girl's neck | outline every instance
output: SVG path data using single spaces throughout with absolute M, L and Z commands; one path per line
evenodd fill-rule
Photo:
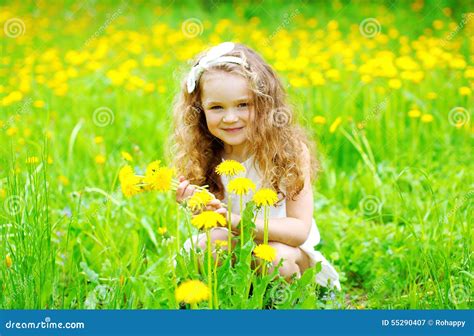
M 247 150 L 246 146 L 241 145 L 239 146 L 234 146 L 224 145 L 224 149 L 222 153 L 222 155 L 223 159 L 228 160 L 233 160 L 241 162 L 243 162 L 247 160 L 249 156 L 248 150 Z

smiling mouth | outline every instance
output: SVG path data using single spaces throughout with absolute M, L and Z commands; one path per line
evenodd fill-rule
M 232 128 L 222 129 L 225 131 L 230 133 L 234 133 L 239 131 L 243 129 L 243 127 L 239 127 L 237 128 Z

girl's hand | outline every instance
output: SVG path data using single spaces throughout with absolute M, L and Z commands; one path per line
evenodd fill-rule
M 219 209 L 226 209 L 223 203 L 218 199 L 213 199 L 207 204 L 204 210 L 207 211 L 215 211 L 219 213 L 221 213 L 223 211 Z M 219 212 L 218 210 L 219 210 L 221 211 Z
M 196 190 L 196 186 L 192 185 L 189 180 L 185 180 L 185 176 L 180 176 L 179 178 L 179 182 L 180 182 L 176 191 L 176 202 L 181 203 L 186 199 L 192 196 Z

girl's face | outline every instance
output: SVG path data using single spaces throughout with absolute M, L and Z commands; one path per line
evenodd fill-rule
M 201 81 L 202 94 L 201 95 L 201 100 L 205 115 L 208 129 L 210 133 L 224 142 L 226 152 L 232 152 L 238 155 L 243 155 L 247 144 L 247 133 L 249 124 L 253 117 L 253 105 L 251 92 L 249 88 L 247 79 L 240 75 L 221 71 L 211 71 L 203 74 Z

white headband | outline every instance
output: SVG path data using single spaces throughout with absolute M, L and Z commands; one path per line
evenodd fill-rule
M 235 56 L 223 56 L 233 50 L 236 45 L 232 42 L 225 42 L 216 46 L 209 50 L 207 54 L 199 61 L 197 65 L 193 66 L 188 76 L 187 81 L 187 89 L 188 93 L 192 93 L 195 90 L 196 84 L 204 71 L 210 67 L 217 64 L 228 63 L 233 63 L 241 65 L 245 63 L 243 59 Z

